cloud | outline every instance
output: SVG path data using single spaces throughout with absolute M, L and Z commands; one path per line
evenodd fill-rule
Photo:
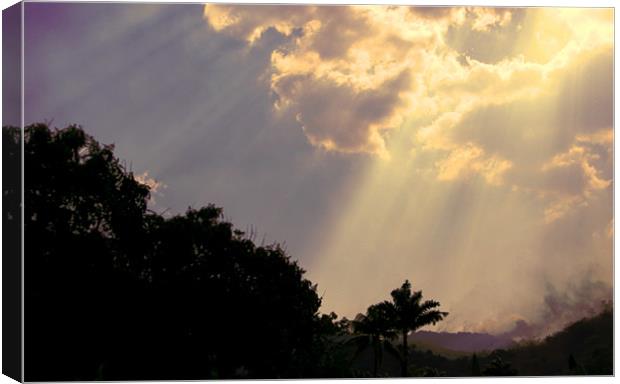
M 504 27 L 510 23 L 512 16 L 511 10 L 504 8 L 472 8 L 468 11 L 474 16 L 471 28 L 475 31 L 481 31 L 488 32 L 494 27 Z
M 297 119 L 302 125 L 303 130 L 311 143 L 328 150 L 336 149 L 341 152 L 369 152 L 386 155 L 385 142 L 380 132 L 395 123 L 393 111 L 400 103 L 399 94 L 409 77 L 409 73 L 405 71 L 387 82 L 378 90 L 367 90 L 357 91 L 349 85 L 345 84 L 338 85 L 324 78 L 318 79 L 308 76 L 288 76 L 279 78 L 271 87 L 278 94 L 280 103 L 284 103 L 290 108 L 294 108 L 297 113 Z
M 561 68 L 553 66 L 548 68 L 531 63 L 531 71 L 540 73 L 540 82 L 535 81 L 537 77 L 525 76 L 516 82 L 529 82 L 540 88 L 527 94 L 509 96 L 502 100 L 479 97 L 476 102 L 465 106 L 461 111 L 442 113 L 440 117 L 418 130 L 414 141 L 423 148 L 443 149 L 447 157 L 438 163 L 442 164 L 452 160 L 452 154 L 464 153 L 473 146 L 484 153 L 509 163 L 511 167 L 503 173 L 504 184 L 511 186 L 516 193 L 534 194 L 547 204 L 540 216 L 548 223 L 560 219 L 576 209 L 587 208 L 592 200 L 598 198 L 599 192 L 611 186 L 612 132 L 613 115 L 612 102 L 612 59 L 609 45 L 586 50 Z M 470 162 L 465 164 L 459 174 L 471 173 L 480 168 L 478 164 Z M 491 94 L 502 95 L 499 86 Z M 442 169 L 438 168 L 438 177 L 442 179 Z M 520 85 L 515 85 L 511 90 L 516 91 Z M 521 65 L 513 61 L 512 66 Z
M 204 7 L 204 17 L 215 30 L 243 39 L 250 45 L 254 44 L 266 30 L 273 29 L 288 37 L 288 41 L 272 52 L 270 81 L 275 110 L 293 112 L 310 143 L 325 150 L 349 153 L 370 153 L 389 159 L 388 137 L 407 120 L 428 121 L 416 130 L 413 146 L 447 157 L 435 161 L 437 177 L 442 180 L 456 179 L 450 174 L 458 167 L 463 174 L 482 173 L 490 184 L 499 185 L 503 173 L 511 167 L 518 174 L 521 159 L 497 152 L 496 145 L 512 145 L 509 140 L 499 144 L 491 135 L 510 130 L 509 135 L 520 135 L 523 127 L 502 128 L 507 123 L 512 127 L 516 124 L 506 119 L 502 122 L 502 111 L 507 106 L 531 104 L 535 117 L 547 116 L 553 108 L 551 99 L 558 99 L 562 110 L 584 94 L 583 100 L 598 100 L 585 106 L 581 117 L 587 120 L 606 118 L 608 108 L 610 97 L 595 98 L 566 85 L 576 83 L 579 90 L 606 89 L 607 70 L 612 41 L 608 10 L 561 11 L 468 7 L 338 6 L 334 7 L 300 6 L 278 6 L 278 13 L 265 6 L 235 6 L 210 4 Z M 506 49 L 501 60 L 491 63 L 478 60 L 470 53 L 486 47 L 486 41 L 500 35 Z M 487 158 L 456 164 L 456 160 L 472 154 L 472 144 Z M 485 130 L 486 142 L 468 136 L 462 129 Z M 584 82 L 578 71 L 595 74 L 593 88 Z M 497 115 L 482 124 L 471 122 L 494 110 Z M 584 129 L 568 129 L 563 142 L 573 141 L 569 133 Z M 574 121 L 564 120 L 552 124 L 574 126 Z M 453 30 L 465 37 L 456 45 Z M 520 140 L 528 145 L 535 141 L 522 134 Z M 544 131 L 533 135 L 543 140 L 550 139 Z M 603 59 L 598 61 L 590 59 L 602 54 Z M 482 33 L 486 39 L 472 39 Z M 511 155 L 525 148 L 517 146 Z M 544 61 L 538 51 L 545 51 Z M 594 120 L 584 125 L 597 125 Z
M 410 12 L 416 15 L 424 18 L 433 19 L 445 19 L 455 17 L 463 19 L 463 14 L 462 9 L 457 8 L 453 7 L 444 7 L 440 6 L 436 7 L 413 6 L 408 8 Z
M 148 176 L 149 172 L 145 171 L 144 173 L 133 176 L 138 183 L 145 185 L 149 187 L 151 193 L 157 193 L 160 189 L 161 188 L 166 188 L 167 186 L 162 182 L 156 180 Z
M 155 205 L 156 203 L 155 195 L 163 195 L 162 190 L 168 187 L 166 184 L 153 178 L 149 177 L 149 172 L 145 170 L 142 174 L 134 175 L 134 179 L 139 183 L 148 186 L 150 192 L 149 201 L 150 204 Z
M 512 163 L 495 156 L 486 156 L 482 149 L 471 144 L 457 148 L 450 152 L 447 158 L 437 162 L 438 172 L 437 178 L 440 180 L 454 180 L 458 178 L 465 178 L 474 173 L 480 174 L 489 184 L 498 185 L 502 183 L 502 177 L 505 172 L 512 167 Z
M 275 50 L 272 55 L 271 88 L 276 98 L 276 110 L 289 109 L 294 111 L 311 143 L 325 149 L 350 153 L 360 152 L 387 156 L 384 132 L 398 128 L 408 115 L 433 110 L 449 109 L 458 104 L 455 100 L 467 93 L 462 99 L 471 99 L 471 94 L 497 83 L 498 77 L 508 77 L 517 83 L 519 74 L 505 74 L 475 62 L 464 68 L 458 61 L 458 53 L 450 49 L 442 40 L 450 24 L 470 23 L 471 28 L 485 30 L 495 25 L 502 27 L 510 23 L 510 11 L 491 9 L 361 6 L 333 7 L 287 6 L 278 7 L 278 12 L 272 12 L 269 7 L 225 6 L 211 4 L 204 7 L 204 17 L 214 29 L 243 39 L 250 45 L 254 44 L 266 30 L 273 29 L 290 38 L 288 43 Z M 434 96 L 438 87 L 453 95 L 447 103 L 442 103 L 440 95 Z M 437 75 L 442 73 L 457 75 L 453 77 Z
M 562 217 L 569 212 L 574 209 L 582 207 L 588 207 L 588 202 L 596 196 L 597 191 L 606 189 L 611 186 L 612 179 L 607 179 L 601 176 L 599 170 L 590 164 L 590 158 L 596 156 L 585 151 L 583 147 L 574 146 L 567 152 L 554 157 L 550 163 L 546 164 L 543 170 L 547 173 L 557 171 L 569 170 L 568 175 L 564 176 L 564 180 L 578 180 L 582 181 L 579 189 L 575 191 L 569 191 L 561 196 L 550 204 L 545 210 L 545 221 L 549 223 Z

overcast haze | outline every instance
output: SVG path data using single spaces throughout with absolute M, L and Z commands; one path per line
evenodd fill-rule
M 560 9 L 266 6 L 25 3 L 25 123 L 46 121 L 59 128 L 75 122 L 102 143 L 115 143 L 116 153 L 139 178 L 155 187 L 152 209 L 173 214 L 211 203 L 224 207 L 225 216 L 241 229 L 254 231 L 258 241 L 285 243 L 323 296 L 322 311 L 350 317 L 383 299 L 406 279 L 450 313 L 439 329 L 499 332 L 508 331 L 520 319 L 549 331 L 600 307 L 601 300 L 611 299 L 613 218 L 613 9 Z

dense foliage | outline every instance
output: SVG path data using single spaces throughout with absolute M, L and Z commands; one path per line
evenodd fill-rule
M 166 218 L 147 210 L 149 188 L 135 180 L 114 155 L 112 146 L 102 146 L 76 126 L 54 131 L 39 123 L 25 129 L 25 306 L 26 380 L 108 379 L 180 379 L 250 377 L 308 377 L 325 374 L 322 369 L 328 369 L 324 356 L 328 337 L 338 331 L 332 321 L 336 316 L 319 315 L 320 300 L 313 285 L 303 277 L 304 272 L 278 245 L 257 246 L 244 234 L 222 219 L 222 210 L 213 206 L 188 210 L 185 214 Z M 5 129 L 5 134 L 18 144 L 18 130 Z

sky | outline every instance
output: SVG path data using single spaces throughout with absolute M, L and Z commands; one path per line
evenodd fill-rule
M 612 293 L 613 179 L 613 10 L 604 8 L 487 8 L 451 7 L 53 3 L 25 3 L 25 123 L 46 122 L 59 128 L 75 122 L 102 143 L 115 144 L 115 153 L 140 180 L 153 186 L 152 210 L 169 215 L 211 203 L 223 207 L 226 218 L 264 244 L 282 243 L 323 296 L 322 310 L 351 318 L 372 304 L 389 298 L 389 292 L 407 279 L 428 298 L 438 300 L 450 315 L 430 330 L 511 332 L 517 324 L 544 334 L 596 310 Z

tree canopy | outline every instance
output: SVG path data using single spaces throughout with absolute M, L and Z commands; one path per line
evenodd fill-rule
M 304 272 L 278 244 L 258 246 L 245 234 L 223 219 L 221 209 L 211 205 L 171 217 L 164 217 L 148 209 L 149 187 L 139 182 L 114 155 L 112 145 L 101 145 L 77 126 L 54 130 L 41 123 L 26 127 L 24 139 L 25 189 L 25 344 L 26 380 L 121 379 L 181 379 L 251 377 L 307 377 L 319 374 L 320 338 L 327 332 L 336 332 L 324 325 L 334 317 L 320 317 L 318 313 L 321 302 L 314 285 L 304 277 Z M 5 137 L 19 143 L 18 130 L 6 128 Z

